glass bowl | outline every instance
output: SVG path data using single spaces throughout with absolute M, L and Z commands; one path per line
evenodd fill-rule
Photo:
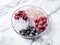
M 41 34 L 46 30 L 48 26 L 48 22 L 47 15 L 45 11 L 39 7 L 32 5 L 25 5 L 27 6 L 23 6 L 19 8 L 13 13 L 12 17 L 11 21 L 12 19 L 11 23 L 12 21 L 12 26 L 16 33 L 20 35 L 22 37 L 27 39 L 31 39 L 39 37 L 40 35 Z

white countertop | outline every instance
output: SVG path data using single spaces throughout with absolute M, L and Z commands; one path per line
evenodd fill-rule
M 0 14 L 1 16 L 0 16 L 0 45 L 30 45 L 31 42 L 31 40 L 29 42 L 25 39 L 18 35 L 13 29 L 11 26 L 11 17 L 14 11 L 20 7 L 25 5 L 36 5 L 36 6 L 39 6 L 40 8 L 44 9 L 48 15 L 52 15 L 49 17 L 49 19 L 52 19 L 50 20 L 52 25 L 52 30 L 53 30 L 53 33 L 52 34 L 53 36 L 52 35 L 53 45 L 60 45 L 60 0 L 17 0 L 17 1 L 15 0 L 15 3 L 14 0 L 12 1 L 12 0 L 10 0 L 8 1 L 8 0 L 2 0 L 0 1 L 0 6 L 2 10 L 0 10 Z M 41 45 L 40 42 L 36 41 L 32 45 Z M 14 3 L 11 3 L 11 2 L 14 2 Z M 21 1 L 20 3 L 19 1 Z M 10 4 L 8 5 L 8 4 Z M 5 6 L 5 5 L 7 5 Z M 10 7 L 9 6 L 10 5 Z M 1 13 L 1 12 L 3 12 Z M 17 1 L 18 1 L 18 2 Z M 23 1 L 24 1 L 24 2 Z M 6 12 L 7 12 L 7 13 Z M 5 13 L 6 13 L 6 14 Z

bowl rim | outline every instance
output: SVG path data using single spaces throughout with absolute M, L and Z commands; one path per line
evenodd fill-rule
M 45 13 L 47 18 L 48 18 L 48 14 L 45 12 L 47 11 L 45 11 L 41 8 L 39 6 L 31 5 L 24 5 L 26 6 L 22 6 L 15 10 L 12 15 L 11 18 L 11 24 L 13 28 L 14 31 L 20 36 L 27 39 L 31 39 L 35 38 L 40 37 L 40 35 L 46 31 L 41 32 L 41 34 L 38 34 L 38 35 L 33 37 L 29 37 L 23 36 L 14 29 L 13 22 L 12 20 L 13 16 L 16 12 L 18 10 L 23 7 L 32 6 L 38 8 L 44 12 L 42 13 Z M 46 22 L 49 22 L 49 18 L 48 21 Z M 47 28 L 47 27 L 46 26 L 46 28 Z M 45 28 L 45 30 L 46 30 L 46 29 Z

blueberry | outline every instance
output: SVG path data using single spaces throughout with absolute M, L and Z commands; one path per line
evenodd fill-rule
M 27 36 L 27 33 L 24 33 L 25 36 Z
M 33 35 L 34 34 L 29 34 L 29 37 L 32 37 Z
M 24 29 L 20 30 L 21 35 L 31 37 L 38 35 L 38 32 L 36 28 L 32 26 L 28 26 L 27 29 Z
M 34 26 L 32 30 L 36 30 L 36 28 Z
M 29 28 L 31 31 L 34 27 L 33 26 L 29 26 Z
M 38 35 L 38 31 L 37 33 L 34 34 L 37 35 Z
M 31 33 L 34 33 L 33 29 L 32 31 L 31 29 Z
M 20 30 L 20 33 L 24 32 L 22 31 L 24 30 Z
M 31 32 L 29 31 L 25 32 L 28 34 Z

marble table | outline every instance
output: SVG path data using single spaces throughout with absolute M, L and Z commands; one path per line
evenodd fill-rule
M 31 42 L 32 44 L 33 45 L 47 45 L 45 44 L 49 45 L 60 45 L 60 0 L 15 0 L 11 1 L 7 4 L 5 4 L 1 6 L 0 7 L 1 7 L 0 10 L 0 45 L 31 45 Z M 43 9 L 43 11 L 44 9 L 47 14 L 48 14 L 51 25 L 51 31 L 49 28 L 50 31 L 44 34 L 42 37 L 32 43 L 32 41 L 33 40 L 28 40 L 23 38 L 17 34 L 14 30 L 11 25 L 11 17 L 14 11 L 20 7 L 26 5 L 35 5 Z M 1 5 L 5 0 L 3 0 L 1 4 L 0 2 Z M 8 2 L 8 1 L 9 0 L 5 1 Z M 48 44 L 47 43 L 48 41 Z M 49 44 L 50 43 L 52 44 Z

